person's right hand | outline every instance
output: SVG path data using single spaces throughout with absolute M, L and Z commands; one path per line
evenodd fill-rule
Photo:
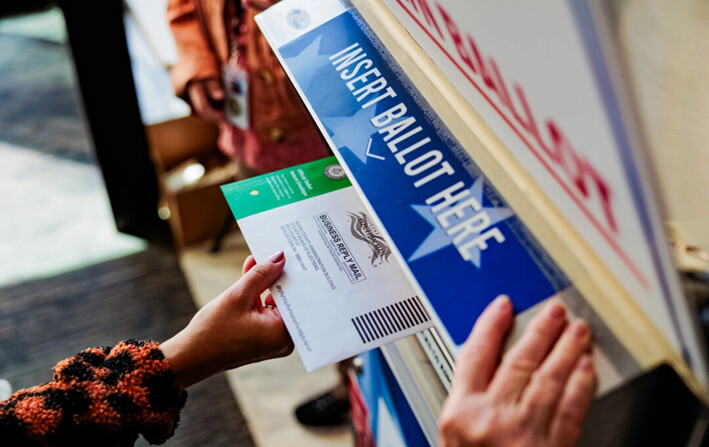
M 479 446 L 498 447 L 571 447 L 577 442 L 585 416 L 595 391 L 596 377 L 590 355 L 591 339 L 589 328 L 581 319 L 567 324 L 565 310 L 559 302 L 551 301 L 529 323 L 522 336 L 500 360 L 500 356 L 506 335 L 513 323 L 512 305 L 508 297 L 498 297 L 480 316 L 456 363 L 451 393 L 445 403 L 440 420 L 440 440 L 443 447 Z
M 225 100 L 225 91 L 220 78 L 213 77 L 190 81 L 187 86 L 187 94 L 194 110 L 197 115 L 206 120 L 216 123 L 222 123 L 225 119 L 225 114 L 223 109 L 223 105 Z

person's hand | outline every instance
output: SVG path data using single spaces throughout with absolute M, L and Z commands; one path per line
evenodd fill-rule
M 189 99 L 196 114 L 205 120 L 217 123 L 225 121 L 225 114 L 223 109 L 223 105 L 225 100 L 225 91 L 220 78 L 211 77 L 190 81 L 187 86 L 187 92 Z
M 460 353 L 454 374 L 451 393 L 444 405 L 440 420 L 440 437 L 442 446 L 487 446 L 562 447 L 575 445 L 579 437 L 583 421 L 595 391 L 596 376 L 589 352 L 591 345 L 590 330 L 581 319 L 567 324 L 565 310 L 559 302 L 552 301 L 530 321 L 522 336 L 500 360 L 500 356 L 506 335 L 513 322 L 512 304 L 507 297 L 498 297 L 481 315 Z
M 282 251 L 257 264 L 251 255 L 246 259 L 243 269 L 244 275 L 218 297 L 203 307 L 193 318 L 185 329 L 159 346 L 182 386 L 186 387 L 219 372 L 247 364 L 273 358 L 287 356 L 293 351 L 294 346 L 270 293 L 264 306 L 259 295 L 275 282 L 282 273 L 285 263 Z

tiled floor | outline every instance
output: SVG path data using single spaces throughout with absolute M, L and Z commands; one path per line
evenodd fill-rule
M 314 432 L 299 425 L 293 415 L 293 409 L 304 400 L 329 388 L 338 381 L 334 367 L 326 367 L 311 373 L 306 372 L 298 356 L 295 352 L 290 357 L 247 366 L 228 372 L 228 378 L 250 427 L 255 442 L 262 447 L 292 446 L 331 447 L 353 446 L 353 439 L 348 427 L 342 430 Z M 181 263 L 196 301 L 201 306 L 220 293 L 229 285 L 240 277 L 242 262 L 250 253 L 240 233 L 233 233 L 227 239 L 221 252 L 215 255 L 208 253 L 205 247 L 188 248 L 182 252 Z
M 0 259 L 14 261 L 2 263 L 0 270 L 0 285 L 56 274 L 143 250 L 146 243 L 140 239 L 117 233 L 100 172 L 95 166 L 64 159 L 32 150 L 0 142 L 0 228 Z

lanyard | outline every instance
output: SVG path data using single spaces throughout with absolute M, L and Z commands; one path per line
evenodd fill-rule
M 241 24 L 241 20 L 243 13 L 243 6 L 241 0 L 226 0 L 226 13 L 227 31 L 229 42 L 229 56 L 228 65 L 232 66 L 236 66 L 238 58 L 238 53 L 239 37 Z

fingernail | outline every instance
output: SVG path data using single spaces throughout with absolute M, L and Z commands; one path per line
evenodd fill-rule
M 581 370 L 586 371 L 592 371 L 593 369 L 593 363 L 590 357 L 591 356 L 584 355 L 580 360 L 578 364 L 578 368 Z
M 496 297 L 494 304 L 497 310 L 502 311 L 507 311 L 511 305 L 511 301 L 510 300 L 507 296 L 503 295 Z
M 573 323 L 572 329 L 571 329 L 574 336 L 578 338 L 582 338 L 585 337 L 589 330 L 589 329 L 585 322 L 581 321 L 577 321 Z
M 554 302 L 550 304 L 550 305 L 548 313 L 549 317 L 556 320 L 556 319 L 560 319 L 564 316 L 565 312 L 564 308 L 561 304 L 557 302 Z
M 279 250 L 279 251 L 270 256 L 269 259 L 272 263 L 278 263 L 282 261 L 284 257 L 284 252 L 283 250 Z

